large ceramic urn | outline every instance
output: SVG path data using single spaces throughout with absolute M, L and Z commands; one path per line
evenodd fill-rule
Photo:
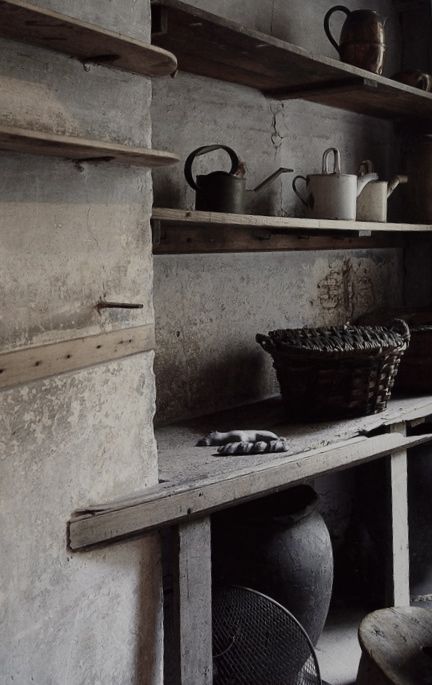
M 307 486 L 299 486 L 225 511 L 213 517 L 213 565 L 214 579 L 217 584 L 239 584 L 263 592 L 279 602 L 295 615 L 306 630 L 314 644 L 319 640 L 328 612 L 333 584 L 333 560 L 332 547 L 328 530 L 324 521 L 317 509 L 318 498 L 313 489 Z

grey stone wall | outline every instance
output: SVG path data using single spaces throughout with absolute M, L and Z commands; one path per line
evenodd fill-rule
M 167 421 L 261 398 L 277 390 L 270 364 L 255 343 L 255 333 L 278 327 L 343 323 L 373 307 L 401 302 L 403 283 L 402 255 L 396 250 L 346 252 L 238 254 L 155 257 L 155 304 L 157 331 L 156 373 L 159 421 Z M 179 72 L 176 79 L 153 83 L 153 144 L 174 148 L 184 160 L 188 153 L 200 145 L 219 142 L 232 146 L 246 162 L 250 188 L 279 166 L 294 167 L 297 174 L 320 172 L 322 152 L 331 145 L 341 148 L 343 172 L 355 173 L 362 158 L 372 158 L 384 179 L 399 170 L 399 149 L 391 123 L 298 100 L 283 103 L 270 100 L 251 89 Z M 316 53 L 336 57 L 322 27 L 323 18 L 332 3 L 327 0 L 306 4 L 300 0 L 233 1 L 194 0 L 196 6 L 291 41 Z M 260 194 L 250 194 L 248 212 L 301 217 L 303 208 L 291 189 L 292 175 L 286 175 Z M 194 193 L 186 184 L 181 166 L 154 173 L 155 204 L 159 206 L 193 208 Z M 388 47 L 386 73 L 390 74 L 400 69 L 399 24 L 392 2 L 385 0 L 373 4 L 387 18 Z M 203 173 L 227 164 L 225 157 L 214 154 L 197 162 L 197 171 Z M 397 193 L 390 203 L 390 212 L 396 217 Z M 364 5 L 358 0 L 346 4 L 354 9 Z M 333 17 L 337 36 L 339 18 Z
M 154 395 L 153 352 L 0 392 L 0 478 L 2 571 L 0 575 L 0 683 L 49 685 L 124 685 L 132 683 L 151 685 L 161 682 L 161 628 L 158 541 L 151 537 L 81 554 L 68 553 L 65 525 L 72 511 L 89 503 L 121 496 L 157 482 L 157 458 L 153 432 Z M 0 342 L 2 351 L 153 322 L 151 245 L 149 221 L 152 199 L 151 175 L 145 170 L 99 164 L 78 166 L 68 161 L 10 153 L 0 156 Z M 2 39 L 0 73 L 0 122 L 16 126 L 146 146 L 151 142 L 150 110 L 151 86 L 148 79 L 94 65 L 87 74 L 80 63 L 61 54 Z M 150 33 L 148 0 L 128 0 L 124 2 L 40 0 L 40 4 L 145 40 Z M 97 314 L 94 306 L 100 298 L 145 303 L 142 311 Z

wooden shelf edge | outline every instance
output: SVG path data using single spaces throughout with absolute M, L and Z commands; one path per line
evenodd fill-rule
M 50 10 L 36 6 L 23 0 L 0 0 L 0 37 L 33 44 L 44 48 L 61 52 L 87 63 L 93 62 L 101 65 L 120 69 L 150 77 L 174 74 L 177 68 L 177 61 L 174 55 L 163 48 L 142 42 L 87 22 Z
M 175 164 L 179 161 L 179 157 L 173 153 L 151 149 L 135 147 L 109 142 L 35 131 L 14 127 L 0 125 L 0 151 L 15 152 L 27 154 L 42 155 L 58 157 L 84 162 L 105 161 L 119 164 L 152 168 Z
M 410 234 L 427 235 L 432 233 L 432 225 L 365 222 L 251 215 L 244 215 L 161 208 L 154 208 L 152 218 L 155 255 L 176 254 L 290 251 L 397 248 L 404 247 L 407 238 Z
M 220 477 L 198 478 L 189 483 L 160 485 L 127 502 L 112 504 L 112 509 L 103 504 L 100 510 L 93 506 L 91 512 L 74 514 L 68 523 L 69 547 L 73 550 L 85 549 L 97 544 L 109 542 L 206 515 L 216 510 L 276 491 L 308 479 L 351 467 L 406 449 L 432 441 L 432 434 L 407 438 L 395 432 L 379 436 L 358 438 L 324 448 L 279 458 L 251 469 L 230 473 L 227 478 Z
M 153 324 L 148 324 L 105 333 L 75 338 L 68 340 L 36 346 L 0 353 L 0 390 L 7 389 L 23 384 L 107 362 L 153 350 L 155 346 L 155 336 Z
M 255 215 L 227 214 L 229 213 L 164 208 L 154 207 L 152 215 L 152 219 L 163 224 L 173 223 L 177 225 L 206 227 L 214 225 L 232 227 L 241 226 L 255 228 L 270 228 L 274 230 L 290 230 L 295 231 L 302 230 L 323 231 L 378 232 L 417 232 L 432 233 L 432 224 L 394 223 L 333 220 Z

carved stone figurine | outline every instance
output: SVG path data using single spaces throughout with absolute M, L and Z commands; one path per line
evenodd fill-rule
M 224 456 L 271 453 L 278 452 L 288 452 L 288 442 L 285 438 L 281 438 L 274 433 L 269 431 L 259 430 L 234 430 L 224 433 L 216 431 L 209 434 L 198 441 L 197 446 L 219 446 L 218 455 Z

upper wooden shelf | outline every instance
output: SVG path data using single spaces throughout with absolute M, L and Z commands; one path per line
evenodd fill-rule
M 175 56 L 164 49 L 134 40 L 128 37 L 50 10 L 40 8 L 21 0 L 0 0 L 0 36 L 5 38 L 33 44 L 61 52 L 85 62 L 92 62 L 118 68 L 149 77 L 173 74 L 178 66 Z
M 281 401 L 276 399 L 157 429 L 160 484 L 120 500 L 103 503 L 90 504 L 74 514 L 69 523 L 69 542 L 71 549 L 77 550 L 96 544 L 119 539 L 205 515 L 219 509 L 232 506 L 334 471 L 353 467 L 398 451 L 431 441 L 432 435 L 405 437 L 397 432 L 388 433 L 388 428 L 394 424 L 420 422 L 432 414 L 432 397 L 392 399 L 386 411 L 376 415 L 343 421 L 297 425 L 287 424 Z M 215 447 L 196 447 L 197 439 L 214 429 L 225 431 L 238 426 L 271 430 L 289 439 L 289 451 L 285 453 L 224 457 L 217 455 Z
M 132 147 L 99 140 L 92 140 L 75 137 L 63 136 L 51 133 L 40 132 L 19 128 L 0 126 L 0 151 L 10 151 L 30 154 L 54 156 L 82 161 L 104 161 L 127 165 L 141 166 L 151 168 L 169 165 L 179 162 L 179 157 L 169 152 L 143 148 Z
M 292 250 L 303 250 L 380 247 L 402 245 L 404 235 L 415 232 L 417 234 L 432 232 L 432 225 L 325 220 L 302 218 L 228 214 L 223 213 L 161 208 L 154 208 L 152 218 L 154 226 L 155 239 L 154 250 L 155 254 L 165 254 L 207 252 L 230 252 Z
M 432 114 L 432 94 L 326 57 L 318 57 L 297 46 L 224 19 L 176 0 L 156 0 L 152 3 L 153 21 L 153 43 L 173 51 L 177 56 L 180 69 L 191 73 L 232 82 L 258 89 L 267 95 L 279 99 L 304 99 L 330 106 L 375 116 L 396 119 L 414 119 L 429 120 Z

